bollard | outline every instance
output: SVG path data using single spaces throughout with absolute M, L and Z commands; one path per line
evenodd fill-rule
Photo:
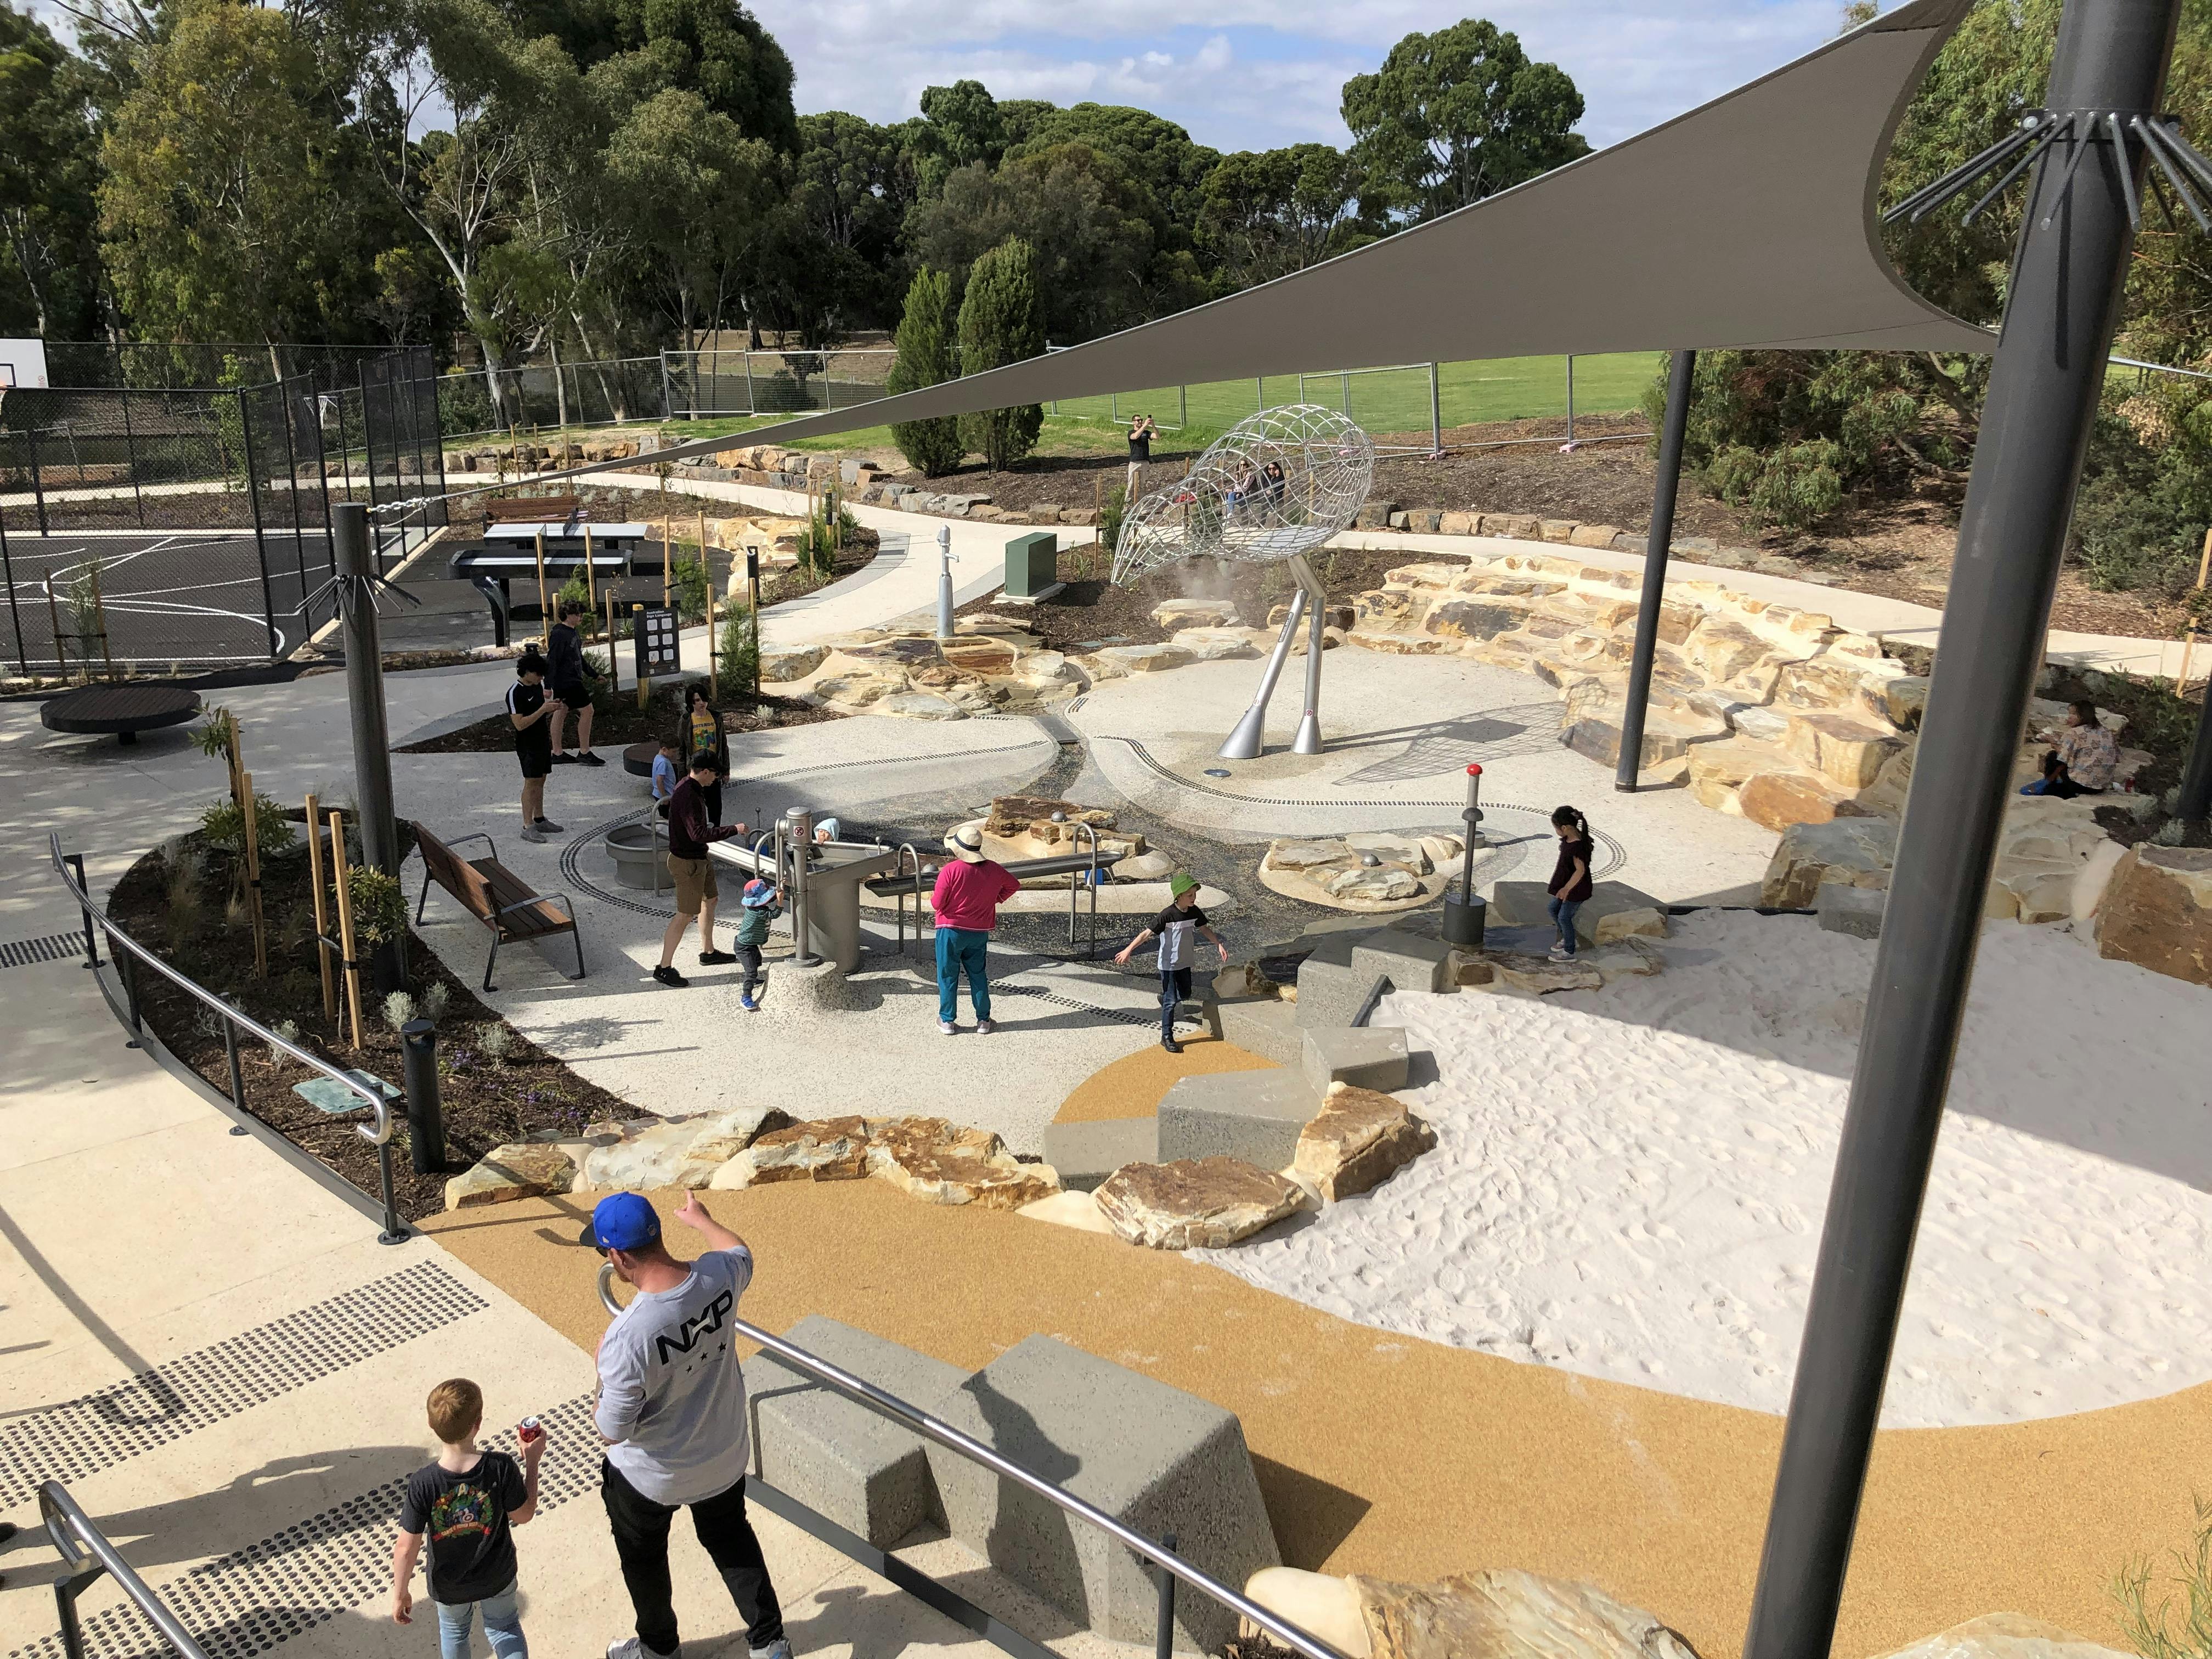
M 1471 951 L 1480 949 L 1483 942 L 1487 905 L 1474 890 L 1474 848 L 1487 843 L 1480 829 L 1484 816 L 1478 803 L 1482 767 L 1472 763 L 1468 767 L 1468 805 L 1462 815 L 1464 828 L 1462 876 L 1456 899 L 1448 887 L 1444 896 L 1443 942 L 1456 948 Z
M 954 591 L 949 566 L 953 557 L 950 550 L 951 540 L 949 526 L 941 525 L 937 533 L 940 565 L 937 598 L 937 636 L 939 641 L 950 640 L 955 636 L 954 605 Z
M 447 1161 L 437 1066 L 435 1024 L 425 1018 L 407 1021 L 401 1028 L 404 1055 L 404 1090 L 410 1131 L 412 1165 L 417 1175 L 441 1172 Z

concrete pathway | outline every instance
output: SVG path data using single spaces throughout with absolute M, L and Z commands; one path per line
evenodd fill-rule
M 1557 691 L 1533 677 L 1462 659 L 1388 655 L 1347 646 L 1324 653 L 1321 703 L 1327 751 L 1313 757 L 1287 752 L 1303 701 L 1303 659 L 1290 662 L 1271 705 L 1268 753 L 1256 762 L 1223 762 L 1217 748 L 1250 702 L 1263 664 L 1255 660 L 1221 661 L 1106 682 L 1068 708 L 1066 720 L 1089 739 L 1091 765 L 1108 787 L 1164 819 L 1231 843 L 1359 830 L 1437 829 L 1460 834 L 1469 763 L 1484 766 L 1482 804 L 1493 849 L 1476 867 L 1477 883 L 1548 878 L 1553 856 L 1548 815 L 1561 803 L 1577 805 L 1588 816 L 1601 848 L 1597 877 L 1626 881 L 1672 902 L 1750 902 L 1779 837 L 1754 823 L 1707 810 L 1677 783 L 1616 794 L 1611 770 L 1561 746 Z
M 266 1652 L 298 1639 L 320 1655 L 420 1656 L 435 1650 L 434 1612 L 420 1604 L 411 1628 L 388 1621 L 389 1558 L 400 1484 L 436 1451 L 423 1423 L 423 1397 L 444 1376 L 471 1376 L 487 1395 L 487 1443 L 513 1450 L 513 1423 L 537 1414 L 551 1432 L 538 1519 L 518 1532 L 526 1629 L 539 1653 L 591 1654 L 629 1630 L 629 1609 L 596 1492 L 600 1445 L 586 1416 L 594 1374 L 588 1352 L 424 1236 L 384 1246 L 367 1205 L 339 1192 L 125 1041 L 79 958 L 1 969 L 15 1039 L 0 1101 L 0 1512 L 24 1529 L 0 1557 L 0 1650 L 13 1659 L 63 1659 L 51 1586 L 58 1565 L 40 1523 L 38 1483 L 58 1479 L 213 1656 Z M 838 1656 L 924 1650 L 978 1659 L 995 1650 L 783 1521 L 753 1511 L 799 1652 Z M 950 1542 L 921 1536 L 907 1555 L 1077 1659 L 1106 1659 L 1116 1648 L 1068 1627 Z M 687 1527 L 671 1543 L 677 1598 L 690 1643 L 710 1653 L 742 1639 L 727 1593 Z M 152 1636 L 112 1582 L 103 1580 L 80 1603 L 90 1652 L 100 1659 L 143 1652 Z

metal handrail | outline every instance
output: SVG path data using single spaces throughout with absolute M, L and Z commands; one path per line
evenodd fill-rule
M 966 1434 L 869 1382 L 734 1316 L 726 1322 L 737 1334 L 862 1406 L 1013 1481 L 1066 1512 L 1101 1528 L 1135 1553 L 1218 1601 L 1308 1659 L 1345 1659 L 1337 1650 L 1262 1607 L 1103 1511 Z M 612 1261 L 601 1265 L 597 1280 L 599 1300 L 611 1316 L 625 1311 L 611 1291 L 617 1273 Z
M 912 895 L 915 903 L 915 935 L 918 944 L 921 934 L 921 862 L 915 845 L 909 841 L 901 843 L 892 872 L 894 878 L 904 872 L 903 866 L 911 860 L 913 880 Z M 908 894 L 902 892 L 896 896 L 896 936 L 897 948 L 902 957 L 906 954 L 906 920 Z
M 40 1508 L 48 1537 L 63 1558 L 65 1572 L 53 1586 L 61 1618 L 64 1650 L 69 1659 L 84 1659 L 84 1644 L 76 1611 L 76 1600 L 103 1571 L 112 1577 L 182 1659 L 209 1659 L 205 1652 L 170 1609 L 118 1553 L 59 1481 L 47 1480 L 38 1488 Z
M 1095 957 L 1097 949 L 1097 929 L 1099 854 L 1098 838 L 1094 826 L 1085 820 L 1073 820 L 1072 828 L 1090 838 L 1091 861 L 1087 882 L 1090 892 L 1091 928 L 1088 956 Z M 1072 952 L 1077 943 L 1078 924 L 1077 895 L 1074 890 L 1076 873 L 1072 872 L 1069 926 L 1069 946 Z
M 79 905 L 85 921 L 88 954 L 94 927 L 105 934 L 122 964 L 134 1031 L 140 1024 L 137 994 L 120 951 L 125 951 L 224 1018 L 231 1055 L 234 1091 L 238 1087 L 234 1032 L 239 1028 L 354 1094 L 374 1115 L 374 1124 L 355 1124 L 356 1133 L 378 1149 L 383 1180 L 384 1242 L 396 1242 L 406 1236 L 397 1215 L 390 1163 L 390 1147 L 394 1131 L 389 1100 L 320 1057 L 282 1036 L 196 982 L 130 935 L 92 902 L 78 870 L 72 872 L 69 856 L 62 853 L 58 832 L 49 832 L 50 856 L 55 871 Z M 242 1098 L 233 1102 L 243 1110 Z

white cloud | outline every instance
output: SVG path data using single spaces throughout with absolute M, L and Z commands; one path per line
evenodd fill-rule
M 1573 76 L 1589 106 L 1583 130 L 1597 144 L 1618 142 L 1779 66 L 1833 35 L 1841 19 L 1841 0 L 1188 0 L 1173 9 L 1146 0 L 750 0 L 796 62 L 801 110 L 845 109 L 886 122 L 915 114 L 922 87 L 964 77 L 981 80 L 1000 96 L 1135 102 L 1182 123 L 1200 141 L 1225 149 L 1346 138 L 1337 112 L 1343 81 L 1374 69 L 1401 36 L 1480 15 L 1516 32 L 1532 56 L 1557 62 Z

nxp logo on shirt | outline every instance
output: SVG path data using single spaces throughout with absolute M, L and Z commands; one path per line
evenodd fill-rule
M 656 1358 L 662 1364 L 668 1363 L 672 1351 L 685 1353 L 692 1352 L 701 1337 L 719 1332 L 734 1304 L 734 1291 L 725 1290 L 701 1313 L 684 1321 L 678 1335 L 663 1332 L 655 1337 Z

